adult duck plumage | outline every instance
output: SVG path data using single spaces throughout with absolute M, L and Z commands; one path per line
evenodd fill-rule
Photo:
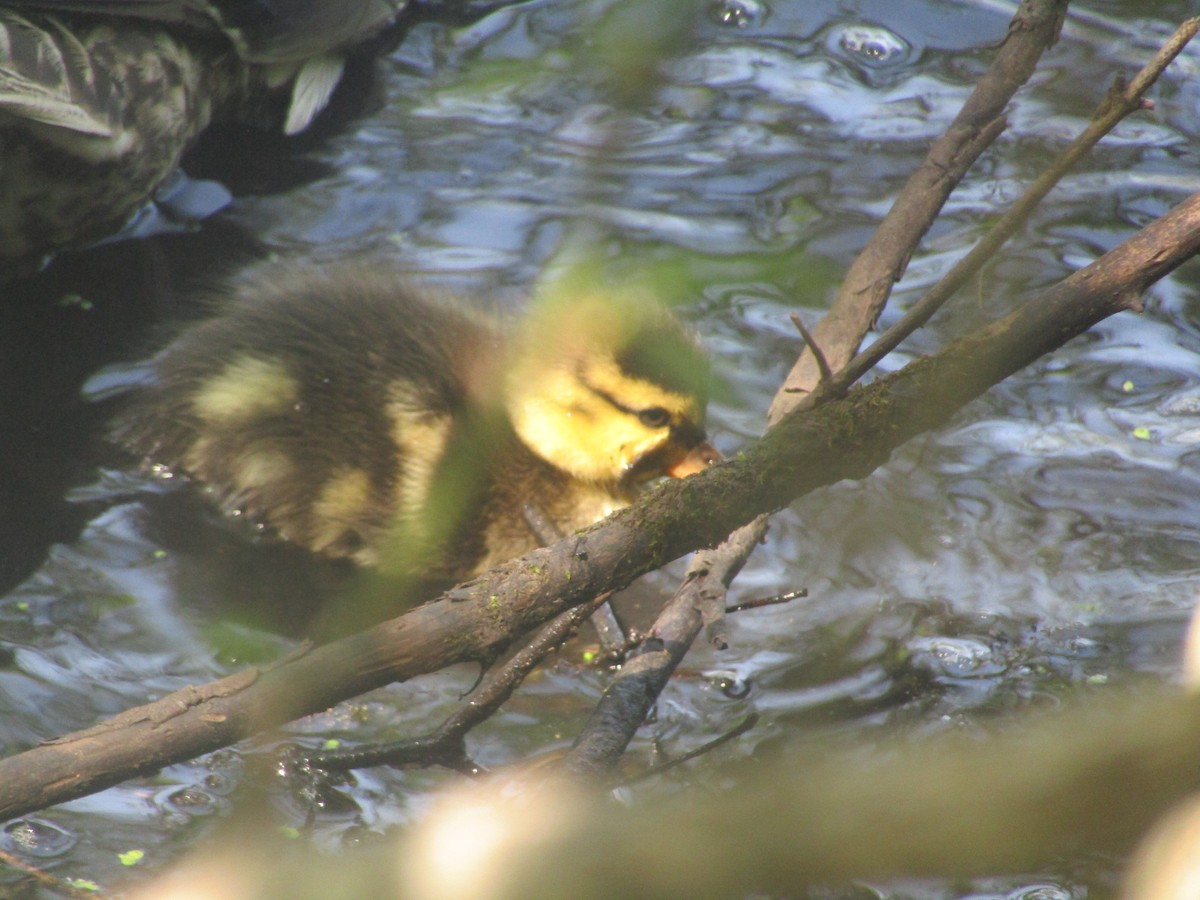
M 280 127 L 290 135 L 303 130 L 327 103 L 340 78 L 346 54 L 394 21 L 408 0 L 209 0 L 21 0 L 0 5 L 0 275 L 29 268 L 57 249 L 96 240 L 120 229 L 177 167 L 182 154 L 211 122 L 228 120 Z

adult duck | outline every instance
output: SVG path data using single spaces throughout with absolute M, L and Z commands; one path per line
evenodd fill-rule
M 0 4 L 0 277 L 29 270 L 58 249 L 94 242 L 120 229 L 177 169 L 182 154 L 211 122 L 243 121 L 295 134 L 305 129 L 326 104 L 340 79 L 347 54 L 394 22 L 408 0 L 36 0 Z

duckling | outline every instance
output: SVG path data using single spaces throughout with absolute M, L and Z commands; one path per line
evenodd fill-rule
M 315 553 L 435 581 L 456 583 L 539 546 L 521 512 L 530 503 L 565 532 L 579 530 L 632 501 L 641 485 L 661 475 L 684 478 L 720 458 L 705 436 L 707 360 L 693 337 L 666 311 L 644 300 L 591 295 L 542 304 L 516 326 L 479 309 L 419 292 L 393 273 L 344 268 L 325 272 L 277 273 L 242 286 L 218 314 L 183 333 L 153 360 L 153 382 L 140 389 L 116 424 L 116 437 L 153 464 L 190 476 L 207 487 L 227 511 L 244 515 Z
M 0 277 L 28 271 L 54 250 L 107 237 L 127 222 L 177 168 L 182 153 L 211 122 L 225 120 L 282 128 L 288 135 L 303 131 L 328 101 L 341 76 L 347 53 L 394 21 L 408 0 L 315 0 L 301 4 L 279 0 L 236 3 L 231 0 L 165 0 L 148 3 L 109 0 L 11 0 L 0 7 Z

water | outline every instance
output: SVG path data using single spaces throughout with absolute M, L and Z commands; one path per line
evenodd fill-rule
M 109 388 L 139 377 L 135 364 L 180 320 L 197 315 L 192 289 L 268 258 L 381 260 L 427 283 L 515 306 L 564 242 L 584 235 L 630 270 L 670 267 L 691 290 L 682 313 L 702 331 L 726 386 L 710 414 L 717 445 L 733 453 L 759 433 L 771 395 L 800 347 L 789 314 L 817 320 L 839 278 L 929 143 L 950 121 L 1004 33 L 1013 5 L 1002 0 L 873 2 L 715 1 L 659 39 L 661 64 L 616 76 L 603 57 L 639 33 L 637 7 L 598 0 L 534 0 L 463 26 L 423 22 L 381 66 L 380 102 L 358 118 L 295 144 L 241 142 L 236 167 L 197 156 L 190 174 L 225 179 L 236 202 L 196 230 L 81 253 L 12 290 L 0 310 L 6 429 L 0 439 L 0 647 L 0 747 L 12 753 L 182 687 L 282 655 L 305 580 L 177 491 L 136 472 L 102 437 Z M 1144 677 L 1173 680 L 1200 569 L 1200 378 L 1200 270 L 1193 262 L 1150 291 L 1144 316 L 1120 315 L 986 394 L 942 432 L 913 441 L 869 479 L 817 491 L 774 518 L 770 537 L 735 584 L 735 599 L 808 587 L 809 598 L 733 616 L 729 651 L 695 650 L 629 752 L 635 762 L 696 747 L 757 711 L 762 724 L 740 739 L 638 791 L 702 782 L 724 762 L 806 742 L 831 730 L 853 745 L 969 727 L 987 735 L 995 717 Z M 1155 109 L 1124 124 L 1046 201 L 1028 230 L 929 328 L 883 365 L 889 371 L 1087 263 L 1200 185 L 1196 145 L 1198 49 L 1192 48 L 1154 89 Z M 955 194 L 898 288 L 884 326 L 954 262 L 995 214 L 1083 124 L 1114 71 L 1131 72 L 1190 10 L 1187 2 L 1086 4 L 1010 111 L 1010 127 Z M 6 825 L 1 845 L 58 875 L 124 888 L 169 864 L 223 819 L 248 762 L 271 758 L 279 734 Z M 562 663 L 546 668 L 469 742 L 476 761 L 493 767 L 567 745 L 604 686 L 604 674 Z M 439 723 L 476 675 L 466 667 L 375 693 L 286 729 L 286 739 L 359 741 L 425 731 Z M 445 772 L 364 772 L 319 813 L 311 831 L 319 846 L 354 845 L 412 820 Z M 1083 897 L 1112 885 L 1114 865 L 1093 862 L 1024 878 L 873 886 L 873 897 Z M 280 822 L 303 825 L 308 801 L 273 790 Z M 648 608 L 673 584 L 670 575 L 646 579 L 636 600 Z M 146 855 L 132 867 L 117 856 L 134 848 Z

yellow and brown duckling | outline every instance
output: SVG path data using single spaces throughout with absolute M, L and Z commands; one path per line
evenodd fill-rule
M 141 389 L 117 424 L 117 437 L 148 460 L 188 475 L 210 488 L 225 508 L 266 524 L 282 537 L 320 554 L 438 580 L 460 581 L 539 545 L 521 511 L 530 503 L 568 534 L 631 502 L 641 484 L 660 475 L 691 475 L 720 458 L 705 438 L 706 360 L 695 339 L 654 303 L 598 295 L 544 303 L 514 327 L 464 304 L 423 295 L 391 273 L 346 269 L 276 275 L 241 288 L 215 317 L 188 330 L 154 360 L 154 382 Z
M 156 0 L 4 0 L 0 5 L 0 280 L 36 267 L 41 258 L 61 248 L 97 240 L 116 231 L 147 202 L 179 164 L 182 153 L 211 122 L 236 121 L 296 133 L 303 131 L 328 101 L 341 76 L 349 53 L 394 21 L 408 0 Z

